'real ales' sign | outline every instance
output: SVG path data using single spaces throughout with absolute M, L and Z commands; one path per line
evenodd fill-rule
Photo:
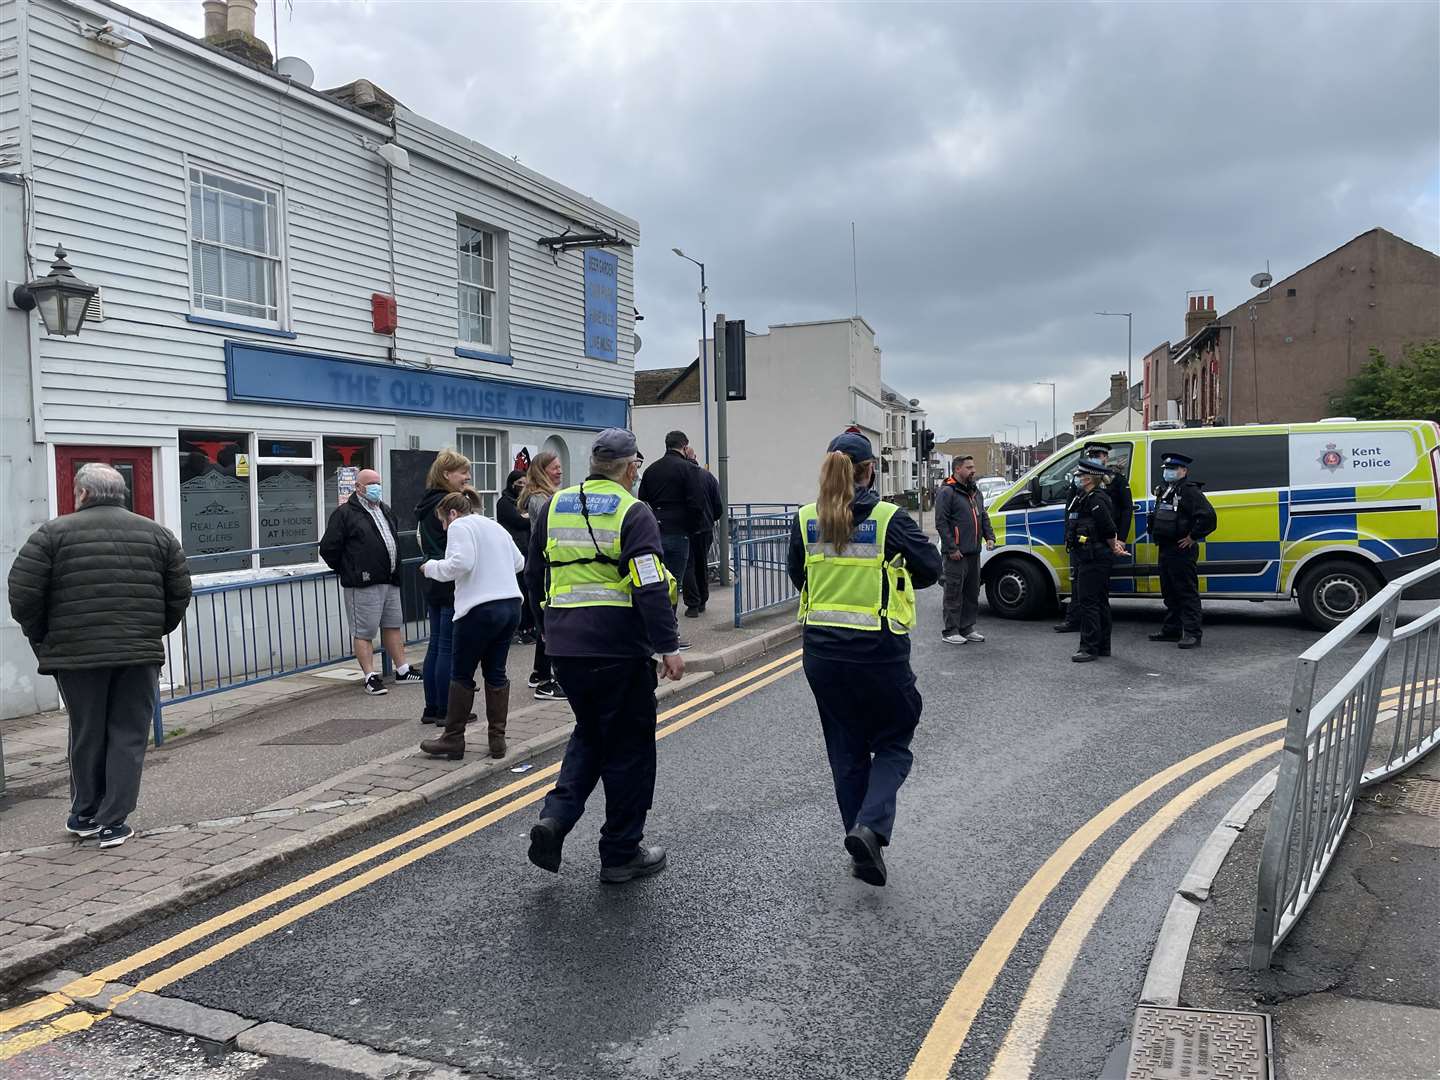
M 262 402 L 321 408 L 431 416 L 460 420 L 481 420 L 551 427 L 594 429 L 627 426 L 627 402 L 624 398 L 437 371 L 430 371 L 230 340 L 226 344 L 227 396 L 230 400 Z
M 1399 481 L 1414 470 L 1418 460 L 1414 434 L 1405 428 L 1351 432 L 1342 430 L 1331 433 L 1291 433 L 1290 438 L 1290 481 L 1293 486 L 1333 484 L 1367 484 Z

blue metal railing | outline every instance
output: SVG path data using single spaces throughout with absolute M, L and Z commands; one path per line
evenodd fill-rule
M 734 598 L 734 626 L 741 627 L 746 616 L 782 605 L 796 598 L 799 594 L 789 580 L 786 565 L 791 526 L 798 504 L 768 503 L 764 504 L 738 504 L 731 508 L 730 529 Z

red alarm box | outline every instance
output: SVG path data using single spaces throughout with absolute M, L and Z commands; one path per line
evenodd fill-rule
M 387 294 L 379 293 L 374 293 L 371 298 L 373 331 L 378 334 L 391 335 L 395 333 L 398 325 L 397 305 L 395 297 Z

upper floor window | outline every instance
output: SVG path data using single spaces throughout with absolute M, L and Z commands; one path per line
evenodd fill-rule
M 457 300 L 459 335 L 460 340 L 485 349 L 499 348 L 499 298 L 497 284 L 498 237 L 494 232 L 462 222 L 457 224 L 458 270 L 458 291 Z
M 192 300 L 193 310 L 240 317 L 278 325 L 280 320 L 280 276 L 281 264 L 278 190 L 226 176 L 204 168 L 189 169 Z

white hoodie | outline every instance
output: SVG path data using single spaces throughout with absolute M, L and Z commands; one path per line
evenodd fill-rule
M 508 532 L 497 522 L 479 513 L 471 513 L 457 519 L 448 526 L 445 559 L 425 561 L 421 567 L 422 574 L 432 580 L 455 582 L 454 619 L 458 620 L 478 605 L 501 599 L 521 599 L 521 593 L 516 575 L 524 568 L 524 558 Z

